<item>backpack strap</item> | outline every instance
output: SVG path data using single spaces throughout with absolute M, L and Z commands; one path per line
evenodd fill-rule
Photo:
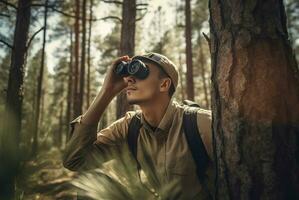
M 132 118 L 131 122 L 129 123 L 128 130 L 128 135 L 127 139 L 129 150 L 132 154 L 134 158 L 136 161 L 137 165 L 137 169 L 140 170 L 141 168 L 141 166 L 137 159 L 137 144 L 138 138 L 140 131 L 139 131 L 141 127 L 142 124 L 141 123 L 140 116 L 141 118 L 141 113 L 136 113 Z
M 183 127 L 186 139 L 193 158 L 195 162 L 196 166 L 197 175 L 201 183 L 204 184 L 204 180 L 210 159 L 207 152 L 200 135 L 197 125 L 197 113 L 198 109 L 196 108 L 187 107 L 184 112 L 183 117 Z

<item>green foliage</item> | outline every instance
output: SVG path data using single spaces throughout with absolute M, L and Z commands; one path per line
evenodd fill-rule
M 98 37 L 100 38 L 97 40 L 96 41 L 97 47 L 100 52 L 101 56 L 101 59 L 99 60 L 98 67 L 97 71 L 101 74 L 105 74 L 106 70 L 107 72 L 107 67 L 111 66 L 111 63 L 119 56 L 120 36 L 120 28 L 121 28 L 119 24 L 116 24 L 112 30 L 110 34 L 103 38 Z
M 33 135 L 33 129 L 35 114 L 36 103 L 37 89 L 37 85 L 39 73 L 39 71 L 41 63 L 41 49 L 37 51 L 37 53 L 28 61 L 27 65 L 24 78 L 24 94 L 22 110 L 22 116 L 23 114 L 22 123 L 22 129 L 21 133 L 22 141 L 21 146 L 24 147 L 24 150 L 29 156 L 31 147 L 31 142 Z
M 54 69 L 55 75 L 54 73 L 51 77 L 53 84 L 51 88 L 52 90 L 50 94 L 49 108 L 48 113 L 51 117 L 47 117 L 49 118 L 49 122 L 51 125 L 51 127 L 50 131 L 53 137 L 51 138 L 57 146 L 58 144 L 57 138 L 59 138 L 59 134 L 65 133 L 65 129 L 68 124 L 65 120 L 66 116 L 67 92 L 68 87 L 69 69 L 69 63 L 64 56 L 63 58 L 62 56 L 57 64 Z M 60 121 L 60 113 L 61 109 L 65 109 L 64 110 L 62 118 L 62 130 L 59 129 L 61 125 L 59 119 Z
M 144 170 L 140 172 L 140 177 L 139 179 L 136 163 L 132 157 L 126 146 L 125 147 L 117 150 L 111 150 L 105 155 L 105 161 L 94 154 L 95 166 L 100 166 L 102 167 L 80 173 L 82 174 L 71 183 L 81 191 L 81 195 L 94 199 L 110 199 L 129 200 L 152 199 L 156 198 L 159 199 L 176 199 L 180 196 L 179 186 L 175 181 L 165 185 L 158 182 L 149 182 L 150 179 L 154 179 L 154 177 L 148 177 L 150 173 L 154 176 L 154 172 L 149 172 L 145 174 Z M 104 164 L 100 164 L 104 162 Z

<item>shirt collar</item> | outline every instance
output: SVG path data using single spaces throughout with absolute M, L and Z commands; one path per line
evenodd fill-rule
M 167 131 L 170 127 L 173 121 L 173 118 L 175 110 L 175 106 L 172 100 L 170 100 L 165 113 L 157 128 L 158 130 Z M 143 113 L 141 116 L 141 122 L 145 127 L 150 129 L 150 127 L 149 125 L 144 118 Z

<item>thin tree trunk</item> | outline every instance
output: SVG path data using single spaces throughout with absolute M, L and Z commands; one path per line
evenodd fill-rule
M 80 99 L 79 94 L 79 46 L 80 38 L 79 40 L 80 30 L 80 26 L 79 22 L 80 14 L 80 0 L 76 0 L 75 3 L 75 20 L 74 29 L 75 35 L 74 56 L 75 64 L 74 69 L 75 67 L 74 74 L 74 86 L 73 91 L 74 99 L 73 97 L 74 102 L 73 107 L 74 111 L 73 112 L 73 118 L 74 118 L 81 114 L 79 104 Z
M 79 100 L 79 105 L 78 105 L 80 113 L 81 115 L 84 103 L 84 93 L 85 77 L 85 73 L 86 49 L 86 0 L 83 0 L 82 3 L 82 34 L 81 58 L 81 64 L 80 77 L 80 81 Z
M 73 79 L 73 31 L 74 30 L 70 29 L 70 56 L 69 70 L 68 77 L 68 85 L 67 102 L 66 120 L 66 121 L 68 124 L 71 120 L 72 112 L 71 114 L 73 102 L 72 96 L 73 98 L 73 89 L 72 89 L 74 84 Z M 64 142 L 67 142 L 69 138 L 69 125 L 67 125 L 66 128 L 66 141 Z
M 87 105 L 86 107 L 88 108 L 90 104 L 90 77 L 91 57 L 90 53 L 91 41 L 92 22 L 93 12 L 93 0 L 90 0 L 89 11 L 89 24 L 88 39 L 87 58 L 87 64 L 88 68 L 87 73 L 87 94 L 86 101 Z
M 136 0 L 123 0 L 122 23 L 121 34 L 120 55 L 127 55 L 131 57 L 134 55 L 135 41 L 135 26 L 136 20 L 135 22 L 136 14 Z M 121 117 L 128 111 L 130 107 L 127 101 L 126 94 L 125 92 L 121 92 L 117 97 L 117 109 L 116 114 L 117 118 Z
M 192 44 L 191 40 L 192 40 L 191 21 L 191 11 L 190 0 L 185 0 L 185 29 L 186 47 L 186 55 L 187 73 L 187 85 L 186 83 L 187 89 L 187 96 L 189 100 L 194 100 L 194 88 L 193 73 L 192 54 Z
M 37 100 L 36 96 L 37 90 L 33 90 L 32 97 L 32 103 L 31 107 L 32 111 L 31 112 L 33 121 L 35 119 L 35 115 L 36 103 L 36 98 Z M 29 140 L 29 147 L 30 145 L 32 150 L 33 146 L 33 139 L 34 135 L 32 135 L 34 134 L 30 135 Z M 34 125 L 35 127 L 34 123 L 30 123 L 30 132 L 33 133 L 34 131 Z M 36 75 L 36 71 L 34 71 L 34 78 Z M 34 85 L 34 86 L 38 87 L 35 85 Z
M 178 69 L 180 78 L 179 77 L 181 88 L 181 103 L 184 99 L 185 101 L 185 96 L 184 87 L 185 89 L 183 78 L 184 78 L 183 76 L 184 74 L 182 68 L 182 58 L 180 52 L 179 55 L 179 65 Z
M 209 101 L 209 97 L 207 85 L 206 81 L 207 81 L 205 77 L 205 57 L 203 53 L 203 49 L 201 41 L 201 39 L 199 39 L 199 55 L 200 71 L 202 79 L 203 86 L 205 98 L 206 106 L 206 108 L 209 108 L 210 106 Z
M 63 101 L 60 102 L 60 106 L 59 121 L 59 127 L 57 137 L 57 142 L 56 144 L 58 148 L 61 148 L 62 142 L 63 124 L 64 126 L 63 117 Z
M 299 75 L 296 61 L 289 42 L 283 1 L 265 1 L 261 0 L 249 1 L 240 1 L 233 3 L 227 0 L 222 1 L 210 0 L 210 10 L 211 14 L 210 19 L 212 67 L 212 83 L 213 91 L 212 99 L 214 147 L 217 176 L 216 180 L 216 198 L 221 199 L 299 199 L 298 175 L 299 107 Z
M 41 65 L 39 73 L 37 89 L 37 101 L 35 110 L 34 129 L 34 133 L 33 131 L 34 137 L 33 137 L 32 156 L 36 157 L 35 156 L 37 155 L 38 147 L 38 141 L 39 125 L 40 105 L 42 89 L 43 81 L 45 57 L 46 36 L 47 26 L 47 20 L 48 4 L 48 0 L 46 0 L 45 3 L 44 23 L 43 39 L 42 50 L 41 61 Z
M 0 135 L 1 139 L 0 152 L 1 163 L 0 170 L 0 199 L 13 199 L 15 190 L 15 178 L 17 170 L 19 164 L 18 159 L 21 126 L 22 112 L 23 90 L 24 66 L 27 48 L 26 45 L 28 38 L 29 27 L 30 23 L 31 5 L 31 0 L 19 0 L 18 5 L 14 35 L 13 46 L 11 57 L 11 62 L 9 75 L 8 86 L 5 109 L 7 114 L 4 119 L 1 119 Z
M 42 89 L 41 97 L 41 101 L 40 105 L 41 103 L 40 114 L 39 123 L 38 121 L 39 125 L 38 126 L 40 131 L 40 128 L 42 128 L 44 117 L 44 112 L 45 114 L 44 110 L 45 104 L 44 106 L 45 102 L 45 94 L 46 96 L 45 91 L 46 90 Z

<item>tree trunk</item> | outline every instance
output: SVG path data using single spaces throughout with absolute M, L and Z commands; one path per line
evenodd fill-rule
M 71 121 L 71 117 L 72 115 L 71 110 L 72 112 L 73 98 L 72 100 L 73 93 L 72 89 L 74 84 L 73 77 L 73 31 L 74 30 L 70 29 L 70 61 L 69 66 L 68 81 L 68 85 L 67 102 L 66 120 L 67 123 L 68 123 Z M 67 124 L 66 129 L 66 142 L 68 141 L 69 137 L 69 130 L 70 126 Z
M 288 40 L 284 7 L 282 1 L 265 1 L 261 0 L 233 2 L 210 0 L 210 9 L 211 52 L 212 60 L 212 88 L 213 129 L 215 160 L 217 168 L 216 197 L 222 199 L 298 199 L 298 167 L 299 103 L 299 76 L 296 62 Z
M 184 99 L 185 101 L 185 92 L 184 87 L 185 89 L 184 80 L 183 82 L 184 77 L 183 77 L 184 75 L 182 67 L 182 60 L 181 53 L 179 53 L 179 65 L 178 67 L 179 77 L 181 88 L 181 101 L 182 103 Z
M 0 155 L 1 160 L 0 171 L 0 199 L 14 199 L 15 177 L 18 166 L 18 158 L 20 138 L 22 109 L 23 93 L 24 63 L 27 49 L 26 44 L 28 39 L 28 35 L 30 22 L 31 6 L 30 8 L 31 0 L 19 0 L 18 5 L 14 35 L 13 48 L 11 56 L 11 62 L 9 75 L 8 88 L 5 109 L 7 113 L 4 124 L 4 119 L 1 119 L 1 130 L 0 138 L 1 136 Z
M 200 71 L 202 79 L 203 86 L 205 98 L 206 106 L 206 108 L 209 108 L 210 106 L 209 100 L 208 87 L 206 81 L 207 83 L 207 81 L 205 77 L 205 57 L 203 53 L 203 49 L 200 37 L 199 40 L 199 62 L 198 62 L 200 65 Z
M 45 89 L 42 89 L 41 98 L 41 100 L 40 107 L 41 105 L 40 110 L 40 115 L 39 120 L 38 124 L 39 122 L 38 128 L 39 126 L 39 131 L 44 129 L 42 129 L 42 128 L 44 117 L 45 111 L 44 113 L 45 103 L 45 98 L 46 94 Z M 45 135 L 40 135 L 43 136 Z M 42 131 L 41 133 L 43 133 Z
M 92 21 L 93 13 L 92 7 L 93 9 L 93 0 L 90 0 L 89 11 L 89 24 L 88 39 L 87 56 L 87 68 L 88 66 L 87 75 L 87 87 L 86 104 L 86 108 L 87 110 L 90 104 L 90 77 L 91 57 L 90 53 L 91 41 Z
M 122 21 L 121 35 L 120 54 L 121 56 L 126 55 L 130 56 L 131 58 L 134 54 L 135 42 L 135 26 L 136 20 L 135 22 L 136 14 L 136 0 L 123 0 Z M 128 111 L 130 107 L 127 101 L 125 92 L 121 92 L 117 97 L 117 109 L 116 114 L 117 118 L 124 116 L 124 114 Z
M 41 65 L 38 78 L 37 89 L 37 101 L 35 111 L 34 128 L 33 132 L 34 136 L 33 138 L 32 155 L 33 156 L 35 157 L 37 155 L 38 147 L 38 141 L 39 125 L 40 109 L 40 105 L 42 93 L 43 77 L 44 73 L 45 53 L 46 40 L 47 22 L 48 4 L 48 0 L 46 0 L 45 3 L 44 23 L 43 39 L 42 50 L 41 61 Z
M 86 47 L 86 0 L 83 0 L 82 3 L 82 34 L 81 58 L 81 62 L 80 79 L 80 83 L 79 98 L 79 102 L 78 106 L 80 110 L 79 110 L 81 115 L 84 103 L 84 94 L 85 76 L 85 69 Z
M 74 99 L 73 97 L 74 102 L 73 107 L 73 118 L 74 118 L 81 114 L 79 104 L 79 81 L 79 46 L 80 38 L 79 40 L 80 31 L 80 27 L 79 23 L 80 17 L 80 0 L 76 0 L 75 3 L 75 20 L 74 29 L 75 35 L 74 54 L 75 58 L 74 73 L 74 86 L 73 91 Z
M 191 26 L 191 11 L 190 0 L 185 0 L 185 30 L 186 48 L 186 55 L 187 73 L 187 77 L 186 75 L 187 82 L 186 87 L 187 85 L 187 96 L 189 100 L 194 100 L 194 89 L 193 74 L 192 55 L 192 45 L 191 41 L 192 37 Z
M 61 101 L 60 104 L 59 122 L 59 127 L 57 137 L 57 142 L 56 144 L 58 148 L 61 148 L 62 142 L 63 128 L 64 124 L 63 115 L 63 101 Z

